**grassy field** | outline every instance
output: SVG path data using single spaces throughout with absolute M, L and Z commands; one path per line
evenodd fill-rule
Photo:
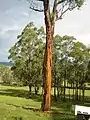
M 39 110 L 40 108 L 42 97 L 40 96 L 33 96 L 33 98 L 31 99 L 29 99 L 25 96 L 27 96 L 28 88 L 29 87 L 18 87 L 4 86 L 0 85 L 0 120 L 73 120 L 75 119 L 74 112 L 73 113 L 71 109 L 72 103 L 70 102 L 54 102 L 53 100 L 52 104 L 51 111 L 50 113 L 43 113 Z

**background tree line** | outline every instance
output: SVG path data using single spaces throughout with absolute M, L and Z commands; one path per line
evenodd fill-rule
M 53 64 L 52 77 L 53 79 L 52 84 L 52 88 L 55 101 L 56 100 L 64 100 L 68 98 L 70 101 L 70 99 L 77 100 L 82 100 L 84 99 L 85 91 L 85 83 L 89 83 L 90 60 L 90 48 L 83 44 L 84 43 L 79 42 L 72 36 L 68 36 L 66 35 L 62 37 L 58 35 L 57 34 L 54 38 L 53 55 Z M 34 88 L 35 94 L 38 94 L 38 91 L 42 89 L 42 93 L 43 91 L 44 84 L 42 79 L 43 77 L 42 71 L 43 73 L 43 66 L 42 68 L 43 62 L 44 51 L 45 45 L 45 34 L 44 29 L 43 27 L 37 28 L 31 21 L 24 29 L 21 34 L 17 36 L 18 40 L 19 41 L 14 44 L 9 51 L 10 55 L 9 56 L 10 61 L 13 63 L 12 67 L 0 67 L 0 78 L 3 83 L 10 84 L 15 84 L 24 85 L 29 87 L 29 94 L 27 95 L 31 96 L 32 94 L 32 88 Z

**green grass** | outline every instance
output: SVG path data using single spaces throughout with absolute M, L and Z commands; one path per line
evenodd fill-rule
M 36 96 L 33 95 L 32 99 L 27 99 L 27 97 L 28 87 L 16 87 L 6 86 L 0 85 L 0 120 L 74 120 L 75 118 L 74 114 L 71 109 L 71 107 L 73 103 L 71 102 L 63 102 L 57 101 L 59 102 L 53 102 L 55 101 L 52 102 L 51 113 L 44 113 L 39 110 L 40 109 L 42 97 L 40 95 Z M 89 93 L 88 91 L 87 95 Z
M 30 120 L 28 119 L 35 120 L 33 119 L 38 120 L 42 120 L 44 117 L 44 120 L 48 120 L 47 119 L 49 116 L 42 114 L 39 112 L 35 112 L 31 110 L 27 109 L 28 108 L 33 106 L 37 108 L 39 108 L 39 105 L 41 105 L 37 102 L 32 101 L 34 100 L 27 100 L 23 98 L 18 98 L 17 96 L 17 98 L 9 96 L 2 96 L 1 94 L 0 99 L 0 120 Z

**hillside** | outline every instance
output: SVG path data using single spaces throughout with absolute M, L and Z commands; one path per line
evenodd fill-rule
M 13 63 L 7 62 L 0 62 L 0 65 L 11 66 L 12 64 Z

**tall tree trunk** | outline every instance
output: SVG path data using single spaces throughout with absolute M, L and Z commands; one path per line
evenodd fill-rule
M 56 100 L 56 78 L 54 81 L 54 100 Z
M 85 74 L 83 73 L 82 86 L 82 100 L 84 100 L 85 94 Z
M 79 99 L 81 102 L 81 87 L 80 85 L 79 92 Z
M 75 100 L 78 100 L 78 83 L 76 83 L 75 90 Z
M 60 94 L 59 87 L 57 84 L 57 98 L 59 98 Z
M 31 94 L 32 88 L 31 90 L 32 86 L 33 85 L 29 84 L 29 92 L 30 96 Z
M 65 71 L 64 82 L 64 101 L 66 97 L 66 69 Z
M 52 55 L 53 39 L 54 32 L 55 18 L 56 6 L 56 2 L 55 0 L 53 11 L 53 18 L 52 15 L 50 13 L 50 3 L 49 5 L 50 1 L 49 0 L 45 0 L 43 1 L 44 5 L 43 3 L 44 7 L 44 14 L 45 18 L 46 34 L 46 45 L 44 57 L 43 69 L 43 73 L 44 87 L 44 92 L 43 99 L 41 107 L 42 111 L 48 111 L 50 110 L 51 102 L 51 87 L 52 73 L 51 75 L 52 69 Z
M 36 86 L 34 87 L 35 91 L 35 95 L 37 95 L 39 90 L 39 87 Z
M 46 28 L 46 45 L 44 59 L 43 70 L 44 74 L 43 72 L 44 76 L 44 79 L 43 77 L 44 83 L 44 91 L 43 100 L 42 107 L 41 107 L 43 111 L 49 111 L 50 109 L 51 94 L 51 87 L 52 73 L 51 75 L 52 69 L 52 50 L 53 42 L 53 38 L 54 30 L 52 25 L 51 27 L 51 23 L 46 19 L 45 18 Z
M 73 88 L 72 86 L 73 90 L 73 96 L 72 94 L 73 98 L 72 98 L 74 101 L 74 91 L 75 87 L 74 89 L 74 83 L 72 83 Z
M 53 75 L 54 73 L 53 77 L 54 75 L 54 100 L 56 100 L 56 88 L 57 84 L 56 71 L 56 65 L 54 65 L 54 70 Z M 55 54 L 55 64 L 56 62 L 57 56 Z
M 84 100 L 85 92 L 85 84 L 83 82 L 82 89 L 82 100 Z
M 49 25 L 47 29 L 46 27 L 47 31 L 46 29 L 47 35 L 46 33 L 46 38 L 47 42 L 46 40 L 46 46 L 44 58 L 44 64 L 43 68 L 44 76 L 43 81 L 44 79 L 44 93 L 43 97 L 42 110 L 45 111 L 49 111 L 50 109 L 51 94 L 51 87 L 52 73 L 51 75 L 52 67 L 52 49 L 53 41 L 53 37 L 51 31 L 52 33 L 52 29 Z

